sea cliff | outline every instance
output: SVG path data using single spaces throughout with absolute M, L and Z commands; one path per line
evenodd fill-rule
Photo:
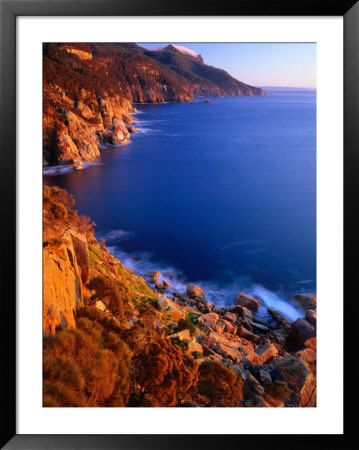
M 200 286 L 188 285 L 185 292 L 175 292 L 169 289 L 172 281 L 160 279 L 160 273 L 155 270 L 142 277 L 126 267 L 107 250 L 106 243 L 95 238 L 93 224 L 74 209 L 74 199 L 61 188 L 44 186 L 43 215 L 43 248 L 44 270 L 43 308 L 44 358 L 44 406 L 185 406 L 189 407 L 228 406 L 261 407 L 312 407 L 316 405 L 316 297 L 311 294 L 299 294 L 293 298 L 303 312 L 303 317 L 292 323 L 278 311 L 269 308 L 269 320 L 256 316 L 260 301 L 239 291 L 231 306 L 220 307 L 207 301 L 205 292 Z
M 169 46 L 161 51 L 151 52 L 134 44 L 92 44 L 66 43 L 61 44 L 44 44 L 43 51 L 43 162 L 45 166 L 62 164 L 72 166 L 76 169 L 82 169 L 82 161 L 89 162 L 99 157 L 101 145 L 124 145 L 128 143 L 131 133 L 136 131 L 131 114 L 136 111 L 132 103 L 153 103 L 194 101 L 194 96 L 221 96 L 264 95 L 263 90 L 238 81 L 224 71 L 205 64 L 201 56 L 197 57 L 182 53 L 173 46 Z

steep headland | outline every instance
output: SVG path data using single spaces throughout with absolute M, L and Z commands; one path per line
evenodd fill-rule
M 188 53 L 174 46 L 169 46 L 160 51 L 151 52 L 135 44 L 88 44 L 70 43 L 58 44 L 50 43 L 43 46 L 43 157 L 44 165 L 60 164 L 71 165 L 78 169 L 82 169 L 82 161 L 92 161 L 99 156 L 101 144 L 120 145 L 127 144 L 131 133 L 136 131 L 131 113 L 136 111 L 132 103 L 156 103 L 193 101 L 196 95 L 214 96 L 235 95 L 264 95 L 262 89 L 247 85 L 235 79 L 224 71 L 205 64 L 202 57 Z
M 108 252 L 105 241 L 98 242 L 94 235 L 93 224 L 74 210 L 74 200 L 67 192 L 57 187 L 44 186 L 43 213 L 43 249 L 44 271 L 43 306 L 44 357 L 44 406 L 243 406 L 278 407 L 289 406 L 310 407 L 316 405 L 316 297 L 310 294 L 299 294 L 293 298 L 305 312 L 305 317 L 291 323 L 278 311 L 269 309 L 272 320 L 259 319 L 256 315 L 260 301 L 240 292 L 233 300 L 233 305 L 221 308 L 207 301 L 206 294 L 199 286 L 188 285 L 185 292 L 169 294 L 170 280 L 160 280 L 160 272 L 154 271 L 142 277 L 126 267 Z

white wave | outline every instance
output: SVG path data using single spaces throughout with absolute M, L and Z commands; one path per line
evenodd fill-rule
M 163 262 L 156 261 L 152 253 L 148 252 L 138 252 L 128 253 L 119 248 L 113 241 L 109 241 L 108 250 L 127 267 L 146 278 L 147 273 L 153 271 L 160 271 L 159 282 L 170 281 L 171 287 L 167 289 L 167 294 L 182 293 L 186 292 L 186 287 L 189 283 L 198 285 L 205 291 L 206 297 L 211 303 L 216 304 L 220 307 L 234 305 L 234 301 L 237 294 L 242 292 L 259 300 L 261 304 L 257 316 L 262 317 L 270 317 L 266 308 L 272 308 L 282 313 L 291 323 L 300 317 L 304 317 L 304 312 L 293 303 L 291 302 L 289 294 L 285 295 L 273 292 L 258 284 L 253 284 L 249 278 L 243 277 L 237 277 L 232 283 L 222 284 L 200 280 L 188 280 L 184 274 L 176 268 Z M 118 234 L 120 240 L 116 242 L 126 239 L 131 238 L 131 232 L 129 235 L 121 230 L 115 230 L 106 236 L 115 236 Z
M 282 298 L 279 294 L 273 292 L 260 285 L 253 285 L 248 294 L 261 301 L 262 301 L 262 307 L 259 309 L 258 314 L 263 316 L 267 314 L 266 308 L 271 308 L 276 310 L 282 313 L 288 320 L 292 322 L 300 317 L 304 317 L 304 311 L 291 302 L 291 300 Z
M 49 176 L 60 175 L 67 172 L 74 171 L 74 168 L 72 167 L 62 165 L 58 165 L 56 166 L 52 166 L 44 167 L 43 170 L 43 174 Z
M 75 170 L 73 166 L 59 165 L 55 165 L 53 166 L 48 166 L 43 168 L 43 174 L 49 176 L 54 176 L 59 175 L 70 172 Z M 99 165 L 102 163 L 96 162 L 82 162 L 82 170 L 84 170 L 95 165 Z
M 144 127 L 136 127 L 138 132 L 144 133 L 145 134 L 153 132 L 161 132 L 161 130 L 157 129 L 148 128 Z
M 105 239 L 107 243 L 111 246 L 116 245 L 120 242 L 134 238 L 137 235 L 132 231 L 131 231 L 120 229 L 116 229 L 114 230 L 103 231 L 98 233 L 97 234 L 97 235 L 100 239 L 103 238 Z

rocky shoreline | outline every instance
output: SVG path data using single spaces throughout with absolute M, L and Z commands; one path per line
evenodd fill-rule
M 205 291 L 196 285 L 187 285 L 185 292 L 169 294 L 170 280 L 159 281 L 160 273 L 155 271 L 147 274 L 145 278 L 127 268 L 108 251 L 104 241 L 98 242 L 88 221 L 72 209 L 74 203 L 72 197 L 59 188 L 44 186 L 44 233 L 43 251 L 44 265 L 43 310 L 44 356 L 49 366 L 45 371 L 45 406 L 77 406 L 86 404 L 92 397 L 88 391 L 89 366 L 105 363 L 91 360 L 85 365 L 77 347 L 81 341 L 99 348 L 88 353 L 95 359 L 102 352 L 113 358 L 113 365 L 119 364 L 126 353 L 126 394 L 120 403 L 111 400 L 98 400 L 92 406 L 145 406 L 149 402 L 154 406 L 178 406 L 312 407 L 316 406 L 316 297 L 312 294 L 297 294 L 293 299 L 303 311 L 303 317 L 291 323 L 278 311 L 268 308 L 269 320 L 256 316 L 260 301 L 243 293 L 238 293 L 231 306 L 220 307 L 207 301 Z M 59 382 L 58 369 L 66 373 L 69 360 L 84 380 L 79 385 L 75 399 L 59 392 L 68 391 L 71 378 Z M 159 377 L 155 375 L 153 389 L 142 391 L 141 371 L 150 361 L 152 370 L 166 372 Z M 147 354 L 153 352 L 175 353 L 180 369 L 169 363 L 164 365 L 161 358 L 154 356 L 153 362 Z M 159 392 L 166 393 L 175 380 L 177 391 L 171 399 L 159 397 Z M 101 375 L 95 389 L 108 389 L 107 375 Z M 212 371 L 217 371 L 224 382 L 211 384 Z M 122 350 L 113 350 L 114 339 L 120 341 Z M 190 381 L 182 386 L 183 378 L 188 376 Z M 116 393 L 115 382 L 109 392 Z M 235 387 L 235 398 L 230 394 Z
M 72 167 L 76 170 L 81 170 L 83 162 L 90 162 L 99 157 L 101 144 L 118 146 L 128 144 L 131 133 L 136 132 L 131 114 L 135 112 L 134 103 L 194 102 L 194 95 L 218 96 L 231 95 L 264 95 L 262 89 L 247 85 L 235 79 L 225 72 L 204 64 L 203 60 L 182 54 L 170 46 L 165 52 L 147 52 L 146 49 L 133 44 L 91 44 L 63 43 L 61 44 L 44 44 L 43 51 L 43 166 L 63 165 Z M 206 72 L 205 78 L 191 71 L 200 69 Z M 162 63 L 163 56 L 169 59 L 173 64 Z
M 188 307 L 199 315 L 193 321 L 203 333 L 199 332 L 197 336 L 191 336 L 187 329 L 167 336 L 171 339 L 182 342 L 193 353 L 208 354 L 203 360 L 217 360 L 229 367 L 242 377 L 247 394 L 246 406 L 290 406 L 309 407 L 316 406 L 316 296 L 312 294 L 298 294 L 292 298 L 301 309 L 305 311 L 305 318 L 299 318 L 292 323 L 280 312 L 271 308 L 266 308 L 272 320 L 256 317 L 260 301 L 242 293 L 237 294 L 233 305 L 220 307 L 206 300 L 205 293 L 199 286 L 188 284 L 185 293 L 177 293 L 170 299 L 164 295 L 170 285 L 168 281 L 159 282 L 160 272 L 154 271 L 146 274 L 149 282 L 159 293 L 158 307 L 160 311 L 173 312 L 180 306 Z M 272 389 L 279 392 L 275 400 L 267 393 Z

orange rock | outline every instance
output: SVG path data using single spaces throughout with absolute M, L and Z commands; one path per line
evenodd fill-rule
M 254 365 L 259 365 L 264 363 L 264 362 L 260 355 L 259 356 L 256 352 L 252 352 L 250 351 L 244 356 Z
M 294 301 L 305 310 L 315 308 L 317 302 L 317 298 L 314 294 L 306 293 L 304 294 L 298 294 L 294 296 L 293 297 Z
M 254 342 L 259 342 L 260 340 L 259 336 L 256 335 L 244 327 L 242 326 L 240 326 L 237 331 L 238 335 L 246 339 L 250 340 Z
M 224 316 L 224 319 L 229 321 L 233 323 L 236 323 L 238 318 L 236 314 L 235 313 L 227 312 L 226 312 Z
M 313 325 L 303 318 L 300 318 L 291 324 L 292 332 L 296 340 L 301 346 L 311 348 L 312 350 L 316 350 L 316 331 Z
M 234 326 L 233 323 L 230 322 L 224 319 L 221 319 L 217 324 L 218 327 L 218 325 L 223 326 L 223 330 L 229 333 L 230 334 L 235 335 L 237 331 L 237 327 Z
M 211 312 L 213 313 L 208 313 L 203 315 L 202 317 L 207 321 L 212 323 L 215 324 L 219 321 L 219 315 L 215 313 Z
M 310 310 L 306 310 L 306 319 L 315 326 L 316 326 L 317 319 L 317 315 L 316 311 L 309 309 Z
M 298 396 L 297 402 L 299 407 L 311 407 L 316 405 L 316 380 L 314 376 L 303 361 L 291 355 L 286 355 L 281 359 L 277 359 L 272 361 L 273 374 L 288 384 L 289 388 L 293 390 Z
M 77 262 L 75 251 L 72 245 L 63 245 L 54 252 L 45 248 L 43 252 L 43 331 L 45 335 L 54 334 L 57 328 L 65 329 L 75 327 L 75 319 L 74 315 L 75 311 L 83 305 L 83 299 L 81 275 L 81 269 Z
M 265 363 L 274 357 L 276 357 L 278 353 L 278 351 L 274 344 L 268 344 L 270 345 L 265 345 L 258 347 L 255 351 L 255 353 L 261 357 L 263 362 L 264 363 Z
M 254 312 L 258 311 L 259 305 L 259 301 L 242 293 L 240 293 L 235 297 L 235 302 L 236 304 L 247 308 Z
M 189 284 L 188 286 L 187 284 L 186 291 L 187 293 L 190 298 L 194 298 L 198 297 L 204 300 L 205 296 L 204 290 L 199 287 L 199 286 L 191 284 Z
M 302 360 L 313 373 L 315 376 L 316 372 L 316 362 L 317 356 L 315 351 L 309 348 L 305 348 L 305 349 L 299 351 L 295 353 L 295 356 Z

